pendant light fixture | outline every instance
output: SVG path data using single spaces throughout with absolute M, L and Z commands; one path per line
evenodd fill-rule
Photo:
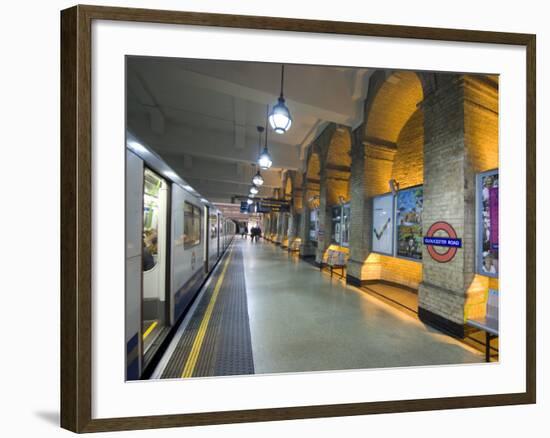
M 260 155 L 258 159 L 258 163 L 261 169 L 269 169 L 272 165 L 272 160 L 267 148 L 267 138 L 268 134 L 267 125 L 268 121 L 267 119 L 267 115 L 269 111 L 269 105 L 267 105 L 266 120 L 265 139 L 265 143 L 264 148 Z
M 259 186 L 263 185 L 264 181 L 263 177 L 261 175 L 259 169 L 256 174 L 254 176 L 252 180 L 253 184 L 257 186 Z
M 247 202 L 248 205 L 251 205 L 253 202 L 254 201 L 250 198 L 248 198 L 246 202 Z
M 283 93 L 284 77 L 284 64 L 282 64 L 281 69 L 281 89 L 277 104 L 274 105 L 270 114 L 269 115 L 269 121 L 273 130 L 279 134 L 283 134 L 289 130 L 292 124 L 292 120 L 289 109 L 285 104 L 285 101 Z
M 264 184 L 264 180 L 260 172 L 259 165 L 256 173 L 253 177 L 252 182 L 255 185 L 259 187 Z M 261 139 L 262 133 L 265 129 L 261 126 L 257 126 L 257 128 L 259 135 L 259 137 L 258 148 L 261 156 Z
M 256 195 L 259 191 L 259 189 L 254 185 L 253 184 L 250 188 L 250 192 L 252 195 Z

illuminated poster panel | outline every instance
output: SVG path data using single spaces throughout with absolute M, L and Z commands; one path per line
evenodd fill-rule
M 375 252 L 387 255 L 393 255 L 393 242 L 394 226 L 393 222 L 394 218 L 394 198 L 392 194 L 388 194 L 373 198 L 373 222 L 372 245 L 372 251 Z
M 318 209 L 314 209 L 310 211 L 309 236 L 311 242 L 318 242 L 318 227 L 319 223 L 318 218 Z
M 341 233 L 342 211 L 342 206 L 336 206 L 332 208 L 332 223 L 331 242 L 340 245 L 341 243 Z
M 477 272 L 480 274 L 493 277 L 498 277 L 499 237 L 499 192 L 498 187 L 499 177 L 498 170 L 494 170 L 479 174 L 477 177 L 477 227 L 478 233 L 476 245 L 477 247 Z
M 351 210 L 350 203 L 343 205 L 342 231 L 341 245 L 345 247 L 349 247 L 349 236 L 350 228 Z
M 402 257 L 414 260 L 422 260 L 422 242 L 423 238 L 422 231 L 423 189 L 423 186 L 417 186 L 397 192 L 396 221 L 396 255 Z

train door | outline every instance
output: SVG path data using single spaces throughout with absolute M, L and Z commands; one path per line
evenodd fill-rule
M 217 217 L 217 257 L 219 258 L 221 253 L 220 248 L 220 240 L 221 236 L 220 223 L 220 215 L 218 212 Z
M 209 211 L 209 207 L 204 206 L 203 223 L 204 247 L 203 256 L 204 272 L 208 274 L 209 268 L 210 236 L 209 223 L 210 219 Z
M 146 367 L 160 340 L 160 336 L 169 324 L 169 318 L 166 288 L 167 255 L 168 185 L 164 179 L 154 172 L 146 168 L 144 172 L 143 199 L 143 238 L 142 261 L 142 297 L 141 316 L 143 352 L 143 366 Z

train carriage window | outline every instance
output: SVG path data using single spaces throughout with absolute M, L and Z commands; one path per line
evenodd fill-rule
M 143 270 L 148 271 L 152 269 L 157 265 L 158 259 L 158 228 L 160 204 L 160 189 L 162 181 L 157 175 L 148 169 L 144 170 L 144 187 L 143 210 L 143 253 L 144 255 Z
M 217 238 L 218 234 L 217 225 L 217 216 L 215 215 L 210 215 L 210 238 L 213 239 Z
M 202 212 L 200 208 L 190 203 L 186 202 L 184 204 L 184 249 L 186 249 L 200 244 L 201 240 L 201 234 Z

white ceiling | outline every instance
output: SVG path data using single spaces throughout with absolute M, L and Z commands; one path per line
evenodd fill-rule
M 130 131 L 162 157 L 166 162 L 198 191 L 212 202 L 230 202 L 232 195 L 247 195 L 251 179 L 256 170 L 254 165 L 259 152 L 257 125 L 265 126 L 266 106 L 276 102 L 280 90 L 281 64 L 228 61 L 129 57 L 127 64 L 127 120 Z M 363 102 L 365 98 L 369 73 L 366 69 L 297 65 L 285 65 L 284 95 L 293 118 L 292 128 L 280 136 L 269 129 L 268 146 L 273 159 L 273 169 L 261 172 L 266 181 L 259 196 L 271 196 L 274 187 L 281 187 L 282 171 L 286 169 L 303 169 L 305 150 L 329 122 L 355 127 L 362 121 Z

